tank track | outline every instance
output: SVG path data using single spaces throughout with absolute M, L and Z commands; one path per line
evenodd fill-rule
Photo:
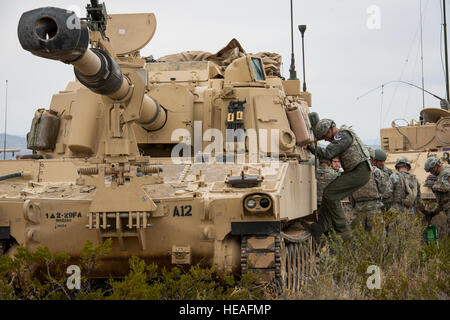
M 253 248 L 248 244 L 249 238 L 253 238 L 255 236 L 243 236 L 241 239 L 241 271 L 243 275 L 249 271 L 257 273 L 264 278 L 268 276 L 269 278 L 273 278 L 274 275 L 276 278 L 281 276 L 281 236 L 274 236 L 274 245 L 267 248 Z M 249 263 L 248 258 L 252 255 L 273 255 L 274 258 L 266 268 L 258 268 L 252 267 Z
M 274 282 L 281 290 L 286 289 L 293 291 L 298 291 L 301 285 L 311 275 L 312 265 L 312 258 L 315 247 L 311 236 L 307 231 L 295 236 L 283 233 L 277 235 L 267 236 L 242 236 L 241 241 L 241 269 L 242 275 L 251 272 L 255 274 L 259 282 Z M 295 263 L 295 259 L 299 259 L 294 269 L 290 264 Z M 287 268 L 285 261 L 286 256 L 289 260 Z M 266 245 L 259 246 L 254 243 L 259 242 Z M 297 268 L 302 268 L 298 272 Z M 257 261 L 255 262 L 255 256 Z

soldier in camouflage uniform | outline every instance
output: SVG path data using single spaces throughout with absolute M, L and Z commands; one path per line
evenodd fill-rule
M 315 239 L 319 239 L 322 234 L 327 232 L 332 228 L 343 238 L 351 238 L 351 230 L 346 220 L 343 208 L 340 201 L 366 184 L 370 180 L 371 165 L 369 162 L 369 153 L 357 134 L 351 128 L 344 126 L 338 129 L 333 120 L 327 119 L 321 119 L 314 128 L 314 134 L 317 140 L 326 140 L 330 142 L 325 149 L 318 146 L 317 150 L 309 144 L 307 148 L 310 152 L 314 153 L 320 158 L 332 159 L 337 156 L 340 158 L 342 167 L 344 172 L 339 176 L 324 189 L 322 200 L 318 216 L 318 222 L 311 225 L 310 230 Z
M 373 164 L 377 167 L 384 173 L 386 180 L 392 175 L 393 171 L 385 166 L 385 162 L 387 158 L 386 154 L 383 150 L 379 149 L 374 150 Z
M 372 147 L 368 147 L 368 146 L 366 147 L 369 152 L 370 158 L 370 163 L 373 165 L 371 166 L 375 166 L 375 161 L 374 159 L 375 155 L 375 151 Z
M 331 168 L 337 172 L 339 173 L 343 172 L 343 171 L 341 166 L 339 157 L 333 157 L 335 158 L 331 159 Z
M 321 158 L 319 161 L 319 165 L 316 172 L 317 188 L 317 207 L 319 211 L 322 200 L 323 191 L 327 185 L 336 179 L 339 175 L 339 173 L 331 167 L 331 160 Z
M 375 167 L 371 174 L 369 182 L 361 188 L 354 192 L 350 197 L 356 218 L 351 225 L 355 225 L 361 223 L 366 231 L 371 231 L 374 219 L 377 217 L 382 221 L 382 216 L 381 214 L 383 206 L 382 198 L 386 191 L 387 187 L 387 181 L 383 173 L 379 168 Z M 374 157 L 374 150 L 368 146 L 368 148 L 372 161 Z
M 385 212 L 388 205 L 387 204 L 387 199 L 389 196 L 389 192 L 388 185 L 389 177 L 393 174 L 392 170 L 385 166 L 385 161 L 387 157 L 385 152 L 383 150 L 379 149 L 375 149 L 369 148 L 372 149 L 371 156 L 371 162 L 374 168 L 378 168 L 381 172 L 383 174 L 383 178 L 385 185 L 385 190 L 383 194 L 382 193 L 382 198 L 381 200 L 383 205 L 381 209 L 384 213 Z
M 391 208 L 400 211 L 406 212 L 412 215 L 416 214 L 417 209 L 425 214 L 429 213 L 425 210 L 425 206 L 421 197 L 420 185 L 415 175 L 412 174 L 408 171 L 412 168 L 410 162 L 406 157 L 402 157 L 397 160 L 395 167 L 397 171 L 389 177 L 388 186 L 387 185 L 389 197 L 385 200 Z
M 431 157 L 426 160 L 424 170 L 438 177 L 432 188 L 432 190 L 436 197 L 437 207 L 430 214 L 431 217 L 438 214 L 442 211 L 446 213 L 447 217 L 447 232 L 450 236 L 450 167 L 444 165 L 440 159 L 436 157 Z

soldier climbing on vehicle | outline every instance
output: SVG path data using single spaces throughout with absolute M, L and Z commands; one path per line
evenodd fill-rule
M 318 222 L 311 225 L 310 230 L 315 239 L 319 239 L 323 233 L 327 232 L 333 228 L 337 234 L 346 239 L 351 237 L 351 230 L 345 218 L 344 211 L 341 204 L 341 200 L 348 196 L 366 184 L 369 180 L 372 167 L 369 161 L 369 153 L 357 134 L 350 127 L 344 126 L 338 128 L 333 120 L 329 119 L 321 119 L 314 128 L 314 133 L 316 140 L 325 140 L 330 142 L 326 148 L 317 147 L 317 149 L 310 145 L 306 146 L 310 152 L 314 153 L 320 158 L 330 159 L 339 156 L 344 172 L 326 187 L 323 194 L 322 201 L 318 216 Z

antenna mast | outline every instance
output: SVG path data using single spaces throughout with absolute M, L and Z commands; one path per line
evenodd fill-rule
M 306 78 L 305 74 L 306 70 L 305 69 L 305 58 L 304 41 L 304 34 L 306 30 L 306 25 L 299 25 L 298 27 L 301 33 L 302 39 L 302 46 L 303 64 L 303 92 L 305 92 L 307 91 L 306 82 Z
M 289 80 L 297 80 L 297 76 L 295 68 L 295 62 L 294 49 L 293 30 L 293 2 L 294 1 L 290 0 L 291 18 L 291 49 L 292 47 L 291 56 L 291 61 L 290 70 L 289 68 L 290 75 Z
M 447 104 L 450 100 L 449 93 L 449 78 L 448 61 L 448 57 L 447 38 L 447 33 L 446 14 L 446 5 L 445 0 L 442 0 L 443 6 L 443 21 L 444 34 L 445 54 L 445 61 L 446 81 L 446 96 Z
M 419 1 L 420 5 L 420 37 L 421 55 L 422 73 L 422 92 L 423 104 L 423 108 L 425 108 L 425 101 L 424 82 L 424 76 L 423 61 L 424 63 L 423 56 L 423 38 L 422 40 L 423 33 L 422 14 L 422 2 L 421 0 Z

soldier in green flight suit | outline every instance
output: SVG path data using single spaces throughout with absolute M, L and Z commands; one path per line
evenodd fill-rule
M 372 168 L 369 160 L 370 154 L 358 136 L 350 127 L 344 126 L 338 128 L 333 120 L 327 119 L 321 119 L 314 128 L 314 134 L 317 140 L 325 140 L 330 142 L 326 148 L 317 147 L 317 149 L 310 145 L 306 146 L 310 152 L 314 153 L 320 158 L 331 159 L 339 155 L 344 172 L 326 187 L 324 191 L 318 217 L 318 222 L 313 223 L 309 228 L 315 239 L 318 240 L 323 233 L 327 232 L 333 228 L 343 239 L 351 237 L 351 230 L 345 218 L 344 210 L 341 205 L 341 200 L 348 196 L 363 186 L 369 181 Z

